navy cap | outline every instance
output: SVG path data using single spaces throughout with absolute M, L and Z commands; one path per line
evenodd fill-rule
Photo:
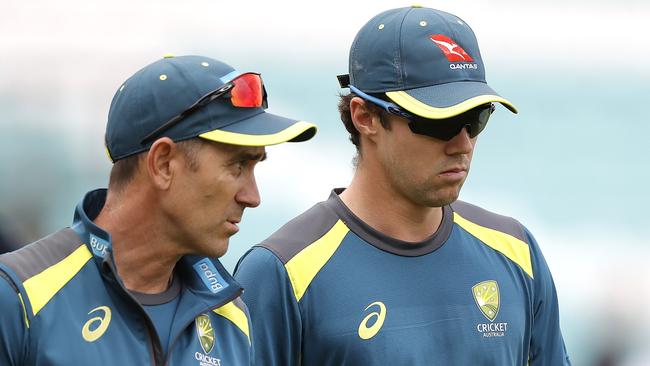
M 202 56 L 164 56 L 166 57 L 141 69 L 122 84 L 113 98 L 109 111 L 105 139 L 106 147 L 112 162 L 150 149 L 152 141 L 141 143 L 144 137 L 187 109 L 205 95 L 217 89 L 243 73 L 220 61 Z M 197 137 L 229 144 L 248 146 L 265 146 L 290 141 L 295 142 L 308 140 L 316 134 L 316 125 L 271 114 L 264 111 L 264 107 L 254 108 L 245 108 L 235 107 L 227 98 L 218 98 L 186 117 L 160 135 L 179 141 Z
M 349 57 L 349 76 L 339 76 L 342 88 L 351 85 L 367 93 L 384 93 L 394 102 L 412 113 L 426 118 L 437 119 L 453 117 L 477 106 L 491 102 L 499 102 L 516 114 L 516 108 L 487 85 L 485 78 L 485 70 L 476 38 L 471 28 L 462 20 L 454 15 L 438 10 L 415 6 L 384 11 L 373 18 L 361 28 L 352 44 Z

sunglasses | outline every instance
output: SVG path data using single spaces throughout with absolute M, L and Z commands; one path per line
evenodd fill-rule
M 160 126 L 143 138 L 140 143 L 144 144 L 171 128 L 187 117 L 203 107 L 219 98 L 228 99 L 234 107 L 249 108 L 266 108 L 266 92 L 260 75 L 255 73 L 244 73 L 216 89 L 208 93 L 203 96 L 189 107 Z
M 350 90 L 363 99 L 379 106 L 389 113 L 405 118 L 409 121 L 408 125 L 410 130 L 414 133 L 424 135 L 448 142 L 465 128 L 468 132 L 470 138 L 474 138 L 484 130 L 491 115 L 495 109 L 494 105 L 490 103 L 478 106 L 459 115 L 453 117 L 442 119 L 430 119 L 418 116 L 408 112 L 395 104 L 379 98 L 366 94 L 350 84 Z

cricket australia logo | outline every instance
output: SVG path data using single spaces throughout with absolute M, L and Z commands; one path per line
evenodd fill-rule
M 476 303 L 483 314 L 489 321 L 494 321 L 498 313 L 500 301 L 498 283 L 495 281 L 491 280 L 482 282 L 473 286 L 472 290 Z
M 209 316 L 204 314 L 198 316 L 195 320 L 196 325 L 196 329 L 200 344 L 203 350 L 206 354 L 211 352 L 214 346 L 214 330 L 211 323 Z
M 219 358 L 209 356 L 209 353 L 213 350 L 215 343 L 215 333 L 208 314 L 202 314 L 195 318 L 195 325 L 200 345 L 204 353 L 199 352 L 195 352 L 195 358 L 201 366 L 222 366 Z
M 472 294 L 477 306 L 481 312 L 491 323 L 481 323 L 476 326 L 477 332 L 482 333 L 484 337 L 500 337 L 504 336 L 507 330 L 508 322 L 494 322 L 498 315 L 500 307 L 500 296 L 498 283 L 494 280 L 488 280 L 478 283 L 472 287 Z

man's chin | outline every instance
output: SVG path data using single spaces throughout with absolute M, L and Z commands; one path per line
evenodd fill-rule
M 217 257 L 221 257 L 226 254 L 227 251 L 229 246 L 229 242 L 227 240 L 226 243 L 219 248 L 216 252 L 214 256 Z
M 447 194 L 437 194 L 432 197 L 429 197 L 425 205 L 428 207 L 441 207 L 446 206 L 454 202 L 458 199 L 459 195 L 459 191 L 454 191 Z
M 201 255 L 208 257 L 219 258 L 226 254 L 227 250 L 229 246 L 229 238 L 224 240 L 220 240 L 216 242 L 211 243 Z

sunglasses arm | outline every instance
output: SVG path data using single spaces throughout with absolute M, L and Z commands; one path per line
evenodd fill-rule
M 411 115 L 393 103 L 388 102 L 384 100 L 374 97 L 363 92 L 357 88 L 352 85 L 349 85 L 350 90 L 357 95 L 363 99 L 367 100 L 381 107 L 389 113 L 402 117 L 409 119 Z

